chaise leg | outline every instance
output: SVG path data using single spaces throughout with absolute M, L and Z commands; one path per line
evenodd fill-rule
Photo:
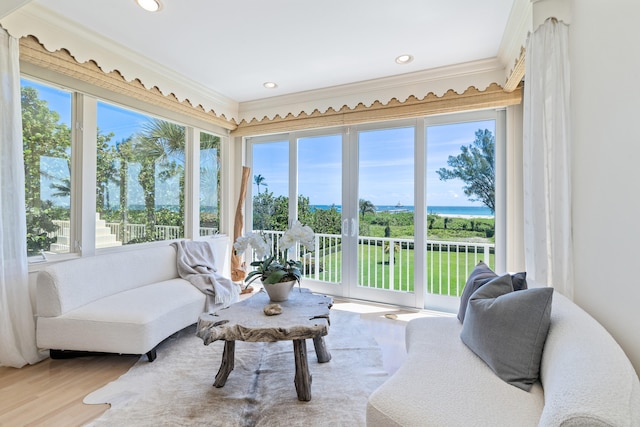
M 111 353 L 100 352 L 82 351 L 68 350 L 50 349 L 49 351 L 51 359 L 68 359 L 80 357 L 102 356 L 106 355 L 110 355 Z
M 49 354 L 50 352 L 50 358 L 53 359 L 67 359 L 71 358 L 80 357 L 82 356 L 81 352 L 73 351 L 60 350 L 54 349 L 50 349 Z
M 112 355 L 119 355 L 115 353 L 100 352 L 84 351 L 64 350 L 54 349 L 50 349 L 49 351 L 51 359 L 67 359 L 79 357 L 99 356 Z M 157 356 L 156 352 L 156 348 L 155 348 L 146 353 L 149 362 L 153 362 Z

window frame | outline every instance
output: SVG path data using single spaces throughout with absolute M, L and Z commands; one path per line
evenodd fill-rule
M 27 260 L 30 272 L 33 266 L 54 261 L 70 259 L 78 256 L 78 248 L 79 242 L 77 241 L 78 231 L 78 212 L 76 200 L 77 198 L 74 194 L 74 188 L 77 188 L 78 177 L 75 176 L 79 170 L 76 166 L 78 153 L 76 152 L 78 144 L 76 143 L 77 131 L 73 124 L 77 109 L 77 97 L 78 93 L 72 89 L 56 83 L 37 77 L 29 75 L 21 74 L 21 79 L 25 79 L 40 85 L 47 86 L 54 89 L 70 93 L 70 148 L 71 155 L 70 162 L 70 187 L 71 191 L 70 204 L 70 247 L 68 252 L 60 253 L 51 253 L 27 256 Z
M 495 239 L 495 263 L 496 271 L 505 271 L 507 263 L 508 243 L 506 236 L 507 227 L 514 219 L 506 198 L 513 193 L 506 180 L 513 172 L 514 165 L 507 162 L 507 117 L 505 108 L 491 108 L 406 119 L 387 121 L 379 121 L 365 124 L 350 126 L 329 127 L 309 130 L 297 130 L 283 133 L 249 136 L 243 138 L 246 164 L 253 166 L 253 146 L 259 144 L 284 141 L 290 141 L 290 158 L 295 162 L 297 154 L 295 143 L 301 138 L 342 133 L 346 147 L 353 147 L 355 143 L 346 141 L 350 136 L 362 131 L 410 126 L 414 127 L 415 135 L 415 152 L 416 160 L 419 156 L 423 161 L 416 161 L 414 177 L 415 205 L 426 207 L 427 141 L 426 129 L 428 126 L 488 120 L 495 120 L 495 178 L 496 182 Z M 426 293 L 423 287 L 416 295 L 415 308 L 437 309 L 454 312 L 459 304 L 459 298 L 446 296 L 441 297 L 430 294 L 428 302 L 425 298 Z M 426 208 L 417 208 L 415 214 L 415 244 L 421 247 L 426 247 Z M 426 275 L 426 260 L 417 256 L 415 263 L 415 279 L 424 281 Z M 245 206 L 248 224 L 252 224 L 252 199 L 253 193 L 249 191 Z M 295 218 L 296 206 L 291 196 L 298 192 L 290 190 L 289 196 L 290 220 Z M 297 180 L 294 175 L 297 165 L 290 165 L 289 187 L 294 187 Z
M 38 271 L 42 265 L 74 258 L 112 252 L 132 250 L 148 246 L 167 244 L 168 240 L 96 249 L 95 242 L 97 127 L 97 102 L 101 101 L 163 120 L 180 124 L 185 127 L 185 223 L 184 227 L 185 239 L 201 240 L 199 233 L 199 166 L 200 133 L 203 132 L 220 137 L 221 180 L 220 193 L 220 233 L 227 229 L 229 191 L 225 189 L 230 167 L 229 131 L 215 124 L 119 93 L 113 92 L 32 64 L 21 62 L 21 77 L 38 83 L 71 92 L 72 96 L 71 129 L 71 236 L 72 242 L 76 242 L 69 253 L 47 255 L 46 260 L 39 256 L 28 257 L 29 271 Z

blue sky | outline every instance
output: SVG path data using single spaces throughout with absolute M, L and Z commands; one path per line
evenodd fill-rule
M 359 159 L 358 198 L 369 200 L 376 205 L 414 205 L 414 171 L 413 128 L 394 128 L 361 132 L 359 136 Z M 427 127 L 427 206 L 481 206 L 480 202 L 470 202 L 462 190 L 463 184 L 460 180 L 441 181 L 436 173 L 437 169 L 447 166 L 448 156 L 459 154 L 461 146 L 471 144 L 475 138 L 475 131 L 487 128 L 495 135 L 495 121 L 490 120 Z M 341 134 L 303 138 L 299 140 L 298 193 L 310 198 L 310 203 L 320 205 L 341 204 L 342 181 L 342 163 Z M 264 177 L 267 186 L 260 189 L 272 192 L 277 196 L 288 194 L 288 141 L 274 141 L 274 143 L 254 144 L 252 176 L 260 174 Z M 148 116 L 100 102 L 99 106 L 98 127 L 102 133 L 114 132 L 112 143 L 125 139 L 140 129 L 141 125 L 148 120 Z M 59 112 L 62 122 L 70 126 L 71 98 L 69 93 L 36 84 L 41 98 L 47 100 L 51 108 Z M 135 191 L 130 197 L 132 203 L 141 198 Z M 174 202 L 168 199 L 157 201 L 161 204 Z M 258 191 L 252 177 L 252 192 Z
M 376 205 L 395 205 L 399 203 L 406 206 L 414 205 L 414 146 L 412 128 L 395 128 L 383 130 L 361 132 L 359 139 L 359 159 L 358 198 L 369 200 Z M 448 156 L 460 154 L 460 146 L 472 144 L 478 129 L 488 129 L 495 134 L 495 121 L 485 121 L 433 126 L 427 127 L 427 204 L 431 206 L 483 206 L 478 202 L 470 202 L 462 190 L 463 184 L 460 180 L 441 181 L 435 171 L 442 167 L 447 167 Z M 310 198 L 310 203 L 320 205 L 341 204 L 342 178 L 341 168 L 342 162 L 341 135 L 331 135 L 320 137 L 299 139 L 298 193 Z M 267 190 L 277 195 L 286 195 L 288 191 L 288 141 L 275 141 L 274 143 L 254 144 L 252 175 L 263 175 Z M 257 186 L 253 182 L 253 191 L 257 192 Z

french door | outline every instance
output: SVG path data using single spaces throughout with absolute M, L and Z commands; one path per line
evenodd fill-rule
M 252 207 L 247 210 L 253 228 L 277 237 L 295 219 L 313 227 L 317 237 L 315 251 L 311 254 L 300 254 L 305 268 L 304 286 L 314 291 L 340 296 L 411 306 L 421 306 L 422 289 L 415 289 L 415 268 L 424 266 L 415 255 L 415 231 L 422 233 L 420 227 L 414 228 L 416 198 L 415 163 L 417 145 L 415 120 L 395 127 L 376 128 L 372 127 L 345 128 L 335 132 L 309 133 L 249 139 L 248 157 L 252 166 L 253 184 L 250 198 Z M 404 223 L 404 234 L 392 236 L 387 230 L 401 218 Z M 288 221 L 281 220 L 284 214 Z
M 415 227 L 417 214 L 416 209 L 416 151 L 421 149 L 417 143 L 415 120 L 400 123 L 395 126 L 363 126 L 351 129 L 347 146 L 349 165 L 345 170 L 349 185 L 346 192 L 345 203 L 349 205 L 347 234 L 343 232 L 345 251 L 345 264 L 349 267 L 344 269 L 346 289 L 349 297 L 408 306 L 421 306 L 422 289 L 416 287 L 416 260 L 418 271 L 422 268 L 419 246 L 416 246 L 416 236 L 420 229 Z
M 295 219 L 313 227 L 317 236 L 315 252 L 296 252 L 305 267 L 303 285 L 316 292 L 418 308 L 435 308 L 455 312 L 466 277 L 478 260 L 483 259 L 500 271 L 504 265 L 504 185 L 497 185 L 495 191 L 495 230 L 489 229 L 494 222 L 492 215 L 477 212 L 478 206 L 470 206 L 473 196 L 464 195 L 464 182 L 444 181 L 437 172 L 448 166 L 448 160 L 458 155 L 477 138 L 495 136 L 496 182 L 504 182 L 504 113 L 493 111 L 480 112 L 322 130 L 247 139 L 247 161 L 252 168 L 253 184 L 247 198 L 247 218 L 252 228 L 270 233 L 276 240 Z M 474 215 L 489 217 L 483 220 L 463 218 Z M 472 208 L 473 214 L 468 216 L 461 207 Z

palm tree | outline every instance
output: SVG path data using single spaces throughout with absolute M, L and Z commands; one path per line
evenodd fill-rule
M 212 203 L 219 209 L 220 203 L 221 174 L 220 171 L 220 137 L 208 133 L 200 132 L 200 184 L 201 204 Z M 217 216 L 211 217 L 205 212 L 200 212 L 200 225 L 208 227 L 219 227 L 219 210 Z
M 108 143 L 114 135 L 114 133 L 102 134 L 98 128 L 97 149 L 97 164 L 96 171 L 97 185 L 96 192 L 97 202 L 96 204 L 98 212 L 102 212 L 104 208 L 111 210 L 110 193 L 110 184 L 119 182 L 117 162 L 118 154 L 115 148 Z
M 50 188 L 56 191 L 51 194 L 51 196 L 56 197 L 69 197 L 71 193 L 70 187 L 71 183 L 70 182 L 70 178 L 61 178 L 59 183 L 51 183 Z
M 260 193 L 260 185 L 264 185 L 266 187 L 269 185 L 265 182 L 265 178 L 260 174 L 256 175 L 254 175 L 254 182 L 257 186 L 258 194 Z
M 157 165 L 163 167 L 159 175 L 160 179 L 166 179 L 180 174 L 180 214 L 184 208 L 184 166 L 176 164 L 176 158 L 180 158 L 184 154 L 185 142 L 185 127 L 164 120 L 154 119 L 144 125 L 141 133 L 136 136 L 134 146 L 134 154 L 141 165 L 138 181 L 143 189 L 147 219 L 146 223 L 147 227 L 147 240 L 154 240 L 156 219 L 155 214 L 155 178 Z
M 375 214 L 376 210 L 375 205 L 370 201 L 362 199 L 359 199 L 359 211 L 363 219 L 366 213 L 371 213 Z
M 138 177 L 138 181 L 143 190 L 146 216 L 146 240 L 155 240 L 154 232 L 156 223 L 156 209 L 155 205 L 156 195 L 156 168 L 161 167 L 157 177 L 163 180 L 178 176 L 179 180 L 179 217 L 184 217 L 184 193 L 185 189 L 184 174 L 185 128 L 177 124 L 158 119 L 154 119 L 144 125 L 141 132 L 118 145 L 117 152 L 120 158 L 121 195 L 121 211 L 126 213 L 122 220 L 126 222 L 127 197 L 126 188 L 126 179 L 129 162 L 139 163 L 141 167 Z M 200 136 L 200 151 L 214 149 L 217 156 L 219 157 L 220 137 L 202 132 Z M 216 178 L 218 189 L 220 186 L 220 179 L 219 168 L 216 168 Z M 201 170 L 201 174 L 208 174 L 208 170 Z

